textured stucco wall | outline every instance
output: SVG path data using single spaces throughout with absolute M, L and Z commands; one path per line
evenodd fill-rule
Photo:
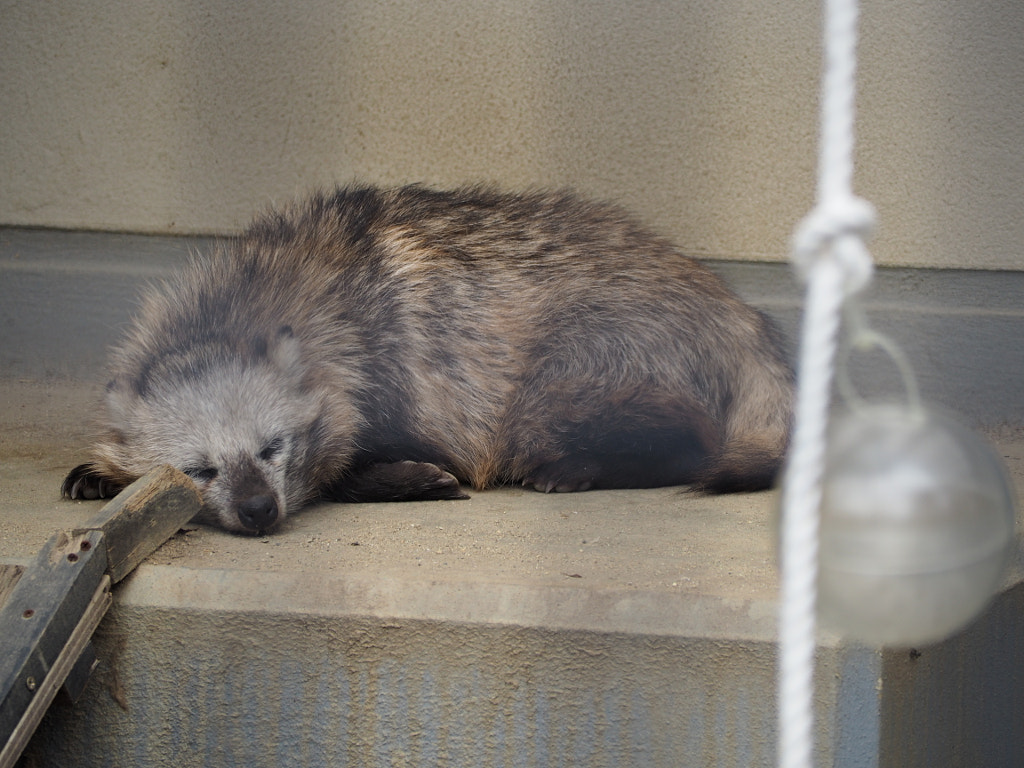
M 256 209 L 314 186 L 356 180 L 445 184 L 488 179 L 510 186 L 565 185 L 624 202 L 698 256 L 783 260 L 792 226 L 811 206 L 815 162 L 819 3 L 790 0 L 766 5 L 755 0 L 613 1 L 490 0 L 419 3 L 400 0 L 304 0 L 283 4 L 261 0 L 84 4 L 60 1 L 4 3 L 0 37 L 0 224 L 165 232 L 224 232 L 238 229 Z M 1024 177 L 1024 5 L 1012 0 L 968 4 L 867 0 L 864 9 L 857 188 L 879 207 L 883 224 L 873 252 L 885 264 L 1017 269 L 1024 224 L 1018 190 Z

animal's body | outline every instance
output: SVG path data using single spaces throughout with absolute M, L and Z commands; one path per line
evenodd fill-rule
M 711 492 L 754 490 L 771 486 L 786 448 L 791 406 L 791 374 L 764 316 L 741 302 L 716 276 L 613 206 L 585 201 L 567 193 L 505 194 L 476 187 L 445 193 L 414 186 L 385 190 L 366 187 L 339 190 L 261 217 L 248 229 L 146 296 L 127 336 L 114 351 L 106 397 L 105 428 L 89 462 L 71 471 L 62 490 L 73 499 L 111 495 L 154 466 L 168 462 L 194 477 L 203 492 L 209 513 L 226 529 L 248 532 L 270 530 L 289 512 L 316 498 L 351 501 L 462 498 L 459 480 L 477 489 L 514 481 L 548 492 L 690 484 Z

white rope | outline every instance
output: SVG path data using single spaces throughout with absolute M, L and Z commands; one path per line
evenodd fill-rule
M 810 273 L 807 288 L 803 335 L 799 365 L 800 376 L 795 415 L 795 426 L 783 494 L 780 553 L 781 565 L 781 601 L 779 621 L 779 765 L 783 768 L 810 768 L 813 739 L 813 678 L 815 645 L 819 509 L 821 500 L 827 415 L 843 294 L 842 271 L 826 261 Z
M 863 288 L 871 278 L 872 262 L 864 243 L 874 226 L 875 215 L 872 206 L 852 194 L 857 0 L 825 0 L 825 71 L 823 79 L 817 206 L 801 223 L 794 236 L 792 260 L 806 282 L 806 299 L 798 373 L 794 429 L 782 497 L 782 522 L 780 542 L 781 586 L 779 624 L 778 763 L 781 768 L 811 768 L 813 747 L 813 690 L 818 562 L 818 536 L 830 394 L 834 374 L 841 310 L 845 298 Z

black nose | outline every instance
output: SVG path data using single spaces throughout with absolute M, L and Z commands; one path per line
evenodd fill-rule
M 278 508 L 275 498 L 270 495 L 259 495 L 248 498 L 238 505 L 238 517 L 243 526 L 254 531 L 260 531 L 269 528 L 278 519 Z

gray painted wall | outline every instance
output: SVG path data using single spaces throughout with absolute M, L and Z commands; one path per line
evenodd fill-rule
M 102 376 L 106 347 L 116 339 L 142 286 L 183 264 L 190 250 L 208 248 L 210 240 L 172 237 L 0 228 L 0 374 L 11 376 L 59 376 L 96 381 Z M 901 269 L 880 269 L 862 299 L 873 326 L 895 339 L 909 356 L 926 399 L 960 414 L 973 424 L 1019 423 L 1024 417 L 1024 389 L 1018 385 L 1024 368 L 1024 274 L 1013 272 Z M 802 289 L 788 265 L 725 262 L 711 264 L 744 297 L 773 316 L 795 349 L 798 337 Z M 878 353 L 859 353 L 851 359 L 852 378 L 866 395 L 899 398 L 904 394 L 893 364 Z

